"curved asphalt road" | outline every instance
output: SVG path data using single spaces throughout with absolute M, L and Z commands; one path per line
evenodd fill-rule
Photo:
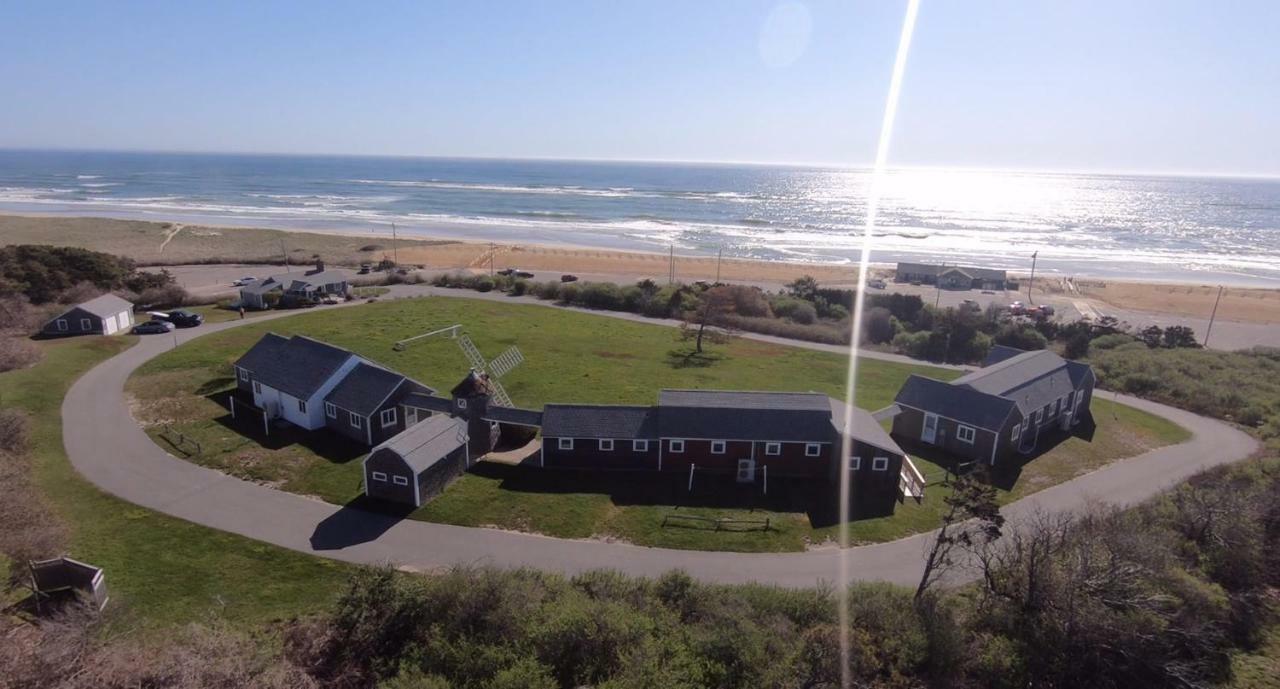
M 529 567 L 571 574 L 606 567 L 636 575 L 655 576 L 677 567 L 700 579 L 725 583 L 760 582 L 791 586 L 807 586 L 838 579 L 838 551 L 833 548 L 800 553 L 750 554 L 659 549 L 593 540 L 567 540 L 534 535 L 396 519 L 342 507 L 249 483 L 171 456 L 150 440 L 130 415 L 123 389 L 128 376 L 140 365 L 174 346 L 174 337 L 153 336 L 90 370 L 71 387 L 62 407 L 65 448 L 75 468 L 96 486 L 129 502 L 193 522 L 303 552 L 357 563 L 388 563 L 416 569 L 442 568 L 458 564 L 490 564 L 506 567 Z M 1183 444 L 1154 450 L 1040 492 L 1004 508 L 1010 521 L 1041 511 L 1068 511 L 1096 501 L 1123 505 L 1141 501 L 1208 466 L 1241 460 L 1256 450 L 1254 439 L 1222 423 L 1151 402 L 1120 396 L 1122 402 L 1169 419 L 1191 430 L 1195 436 Z M 890 542 L 850 549 L 850 578 L 856 580 L 883 580 L 912 586 L 918 579 L 930 533 Z M 246 324 L 293 314 L 286 313 L 205 326 L 176 334 L 179 342 Z M 392 293 L 419 294 L 435 292 L 420 288 Z M 448 291 L 451 296 L 476 294 Z

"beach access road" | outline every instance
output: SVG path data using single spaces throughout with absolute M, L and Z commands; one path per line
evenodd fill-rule
M 171 456 L 152 441 L 132 418 L 124 393 L 125 381 L 137 367 L 163 352 L 199 336 L 291 314 L 287 312 L 176 331 L 174 337 L 144 338 L 139 344 L 93 368 L 74 383 L 63 402 L 62 416 L 77 422 L 64 424 L 63 439 L 71 463 L 83 476 L 102 490 L 138 505 L 202 525 L 306 553 L 357 563 L 390 564 L 417 571 L 433 571 L 456 565 L 527 567 L 570 574 L 604 567 L 636 575 L 653 576 L 679 568 L 702 580 L 727 583 L 758 582 L 796 587 L 840 580 L 842 555 L 847 558 L 848 580 L 882 580 L 911 586 L 918 579 L 932 534 L 926 533 L 888 543 L 846 549 L 824 548 L 802 553 L 752 554 L 659 549 L 599 540 L 568 540 L 513 532 L 443 525 L 402 519 L 332 504 L 233 478 Z M 1014 523 L 1037 513 L 1061 513 L 1101 503 L 1127 505 L 1149 498 L 1206 467 L 1241 460 L 1256 451 L 1254 439 L 1223 423 L 1150 402 L 1119 395 L 1117 401 L 1162 416 L 1191 430 L 1192 438 L 1183 444 L 1156 449 L 1034 494 L 1005 507 L 1003 511 Z M 360 308 L 355 304 L 328 308 Z

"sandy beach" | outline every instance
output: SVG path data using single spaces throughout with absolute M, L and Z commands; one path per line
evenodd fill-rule
M 0 215 L 0 244 L 33 243 L 83 247 L 129 257 L 142 265 L 234 264 L 281 264 L 283 253 L 299 265 L 321 258 L 331 265 L 354 266 L 388 257 L 433 271 L 473 270 L 477 272 L 515 267 L 536 273 L 536 279 L 555 279 L 568 272 L 584 279 L 626 282 L 646 278 L 666 282 L 671 257 L 665 254 L 552 245 L 495 243 L 401 238 L 394 242 L 388 234 L 323 232 L 185 225 L 176 223 L 52 216 Z M 1185 323 L 1204 333 L 1219 290 L 1216 285 L 1147 282 L 1077 278 L 1071 286 L 1058 277 L 1037 277 L 1033 300 L 1047 301 L 1067 310 L 1066 315 L 1115 315 L 1133 325 Z M 849 286 L 855 282 L 855 266 L 731 259 L 676 254 L 674 261 L 677 280 L 714 280 L 718 269 L 721 279 L 775 289 L 801 275 L 811 275 L 827 286 Z M 1232 347 L 1273 343 L 1280 331 L 1280 290 L 1233 287 L 1223 289 L 1214 336 L 1225 336 Z M 983 295 L 973 292 L 937 293 L 933 288 L 896 285 L 893 289 L 926 297 L 945 305 L 970 297 L 985 301 L 1003 302 L 1026 297 L 1026 292 Z M 184 271 L 193 276 L 216 274 L 221 281 L 223 270 Z M 876 265 L 873 274 L 891 276 L 892 266 Z

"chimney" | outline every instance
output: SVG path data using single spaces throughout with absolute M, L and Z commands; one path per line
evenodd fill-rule
M 316 259 L 315 269 L 307 272 L 306 275 L 311 275 L 323 272 L 326 268 L 322 259 Z

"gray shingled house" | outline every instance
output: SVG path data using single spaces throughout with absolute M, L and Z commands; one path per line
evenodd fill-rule
M 934 446 L 956 456 L 993 465 L 1017 456 L 1033 453 L 1039 446 L 1041 437 L 1055 430 L 1068 431 L 1088 416 L 1096 376 L 1087 364 L 1066 360 L 1049 350 L 1025 351 L 996 345 L 981 368 L 948 383 L 916 375 L 909 376 L 894 401 L 893 435 L 902 441 Z
M 317 261 L 316 268 L 306 272 L 278 274 L 243 286 L 240 290 L 240 302 L 244 308 L 257 310 L 269 308 L 273 300 L 278 300 L 281 305 L 294 306 L 317 302 L 327 296 L 344 297 L 350 292 L 347 277 L 340 271 L 326 270 L 322 261 Z
M 945 289 L 967 290 L 972 289 L 1004 290 L 1007 282 L 1006 270 L 971 267 L 899 262 L 895 274 L 895 282 L 918 282 L 924 284 L 935 284 Z
M 416 412 L 410 419 L 400 408 L 405 398 L 412 394 L 431 394 L 428 386 L 372 363 L 342 348 L 299 335 L 288 338 L 269 332 L 234 363 L 237 388 L 271 419 L 282 418 L 302 428 L 313 430 L 325 427 L 366 445 L 375 445 L 399 432 L 418 420 Z
M 463 473 L 470 464 L 466 420 L 441 414 L 431 416 L 374 448 L 363 462 L 365 493 L 368 497 L 418 507 L 443 491 L 450 481 Z
M 40 333 L 49 336 L 65 336 L 90 334 L 109 335 L 129 332 L 134 323 L 132 303 L 112 294 L 105 294 L 71 307 L 44 324 Z

